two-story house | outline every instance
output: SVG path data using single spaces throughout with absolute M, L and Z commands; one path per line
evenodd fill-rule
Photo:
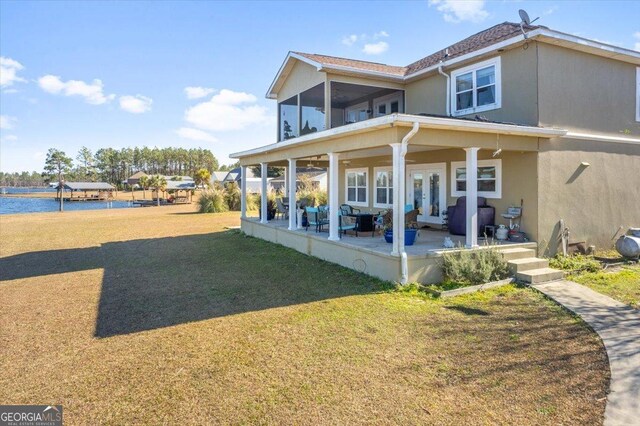
M 569 230 L 570 240 L 609 249 L 622 228 L 640 225 L 640 53 L 540 27 L 506 22 L 490 28 L 404 67 L 290 51 L 266 94 L 278 102 L 278 131 L 275 143 L 232 155 L 243 167 L 261 164 L 264 177 L 267 166 L 287 166 L 289 182 L 296 182 L 296 165 L 313 161 L 314 165 L 328 167 L 329 213 L 329 236 L 301 232 L 293 214 L 285 225 L 247 217 L 242 209 L 242 229 L 246 232 L 349 267 L 388 279 L 432 282 L 440 279 L 437 257 L 444 233 L 421 230 L 422 240 L 411 247 L 404 247 L 404 205 L 411 204 L 419 210 L 418 222 L 436 229 L 442 224 L 446 207 L 465 195 L 466 219 L 465 247 L 475 247 L 484 230 L 478 228 L 478 196 L 496 209 L 496 223 L 510 223 L 500 215 L 512 206 L 523 206 L 519 226 L 540 253 L 552 254 L 557 251 L 561 219 Z M 371 212 L 393 208 L 394 244 L 385 246 L 379 238 L 340 238 L 338 208 L 343 203 Z M 295 207 L 295 185 L 288 186 L 292 212 Z

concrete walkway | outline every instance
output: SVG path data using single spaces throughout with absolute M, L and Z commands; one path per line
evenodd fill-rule
M 640 425 L 640 311 L 574 282 L 562 280 L 553 282 L 538 284 L 532 286 L 579 316 L 597 332 L 603 341 L 608 355 L 611 373 L 610 391 L 605 411 L 605 426 L 624 425 Z

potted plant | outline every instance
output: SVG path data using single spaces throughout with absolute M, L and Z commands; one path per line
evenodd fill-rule
M 405 246 L 410 246 L 414 244 L 417 234 L 417 223 L 407 223 L 404 230 L 405 234 Z M 384 225 L 384 238 L 387 243 L 393 243 L 393 226 L 391 222 Z
M 275 218 L 277 207 L 274 191 L 269 191 L 267 194 L 267 220 L 272 220 Z M 260 202 L 260 207 L 259 212 L 261 218 L 262 210 L 261 206 L 262 198 L 262 197 L 259 198 Z

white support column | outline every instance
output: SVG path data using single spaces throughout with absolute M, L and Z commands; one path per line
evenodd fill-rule
M 261 218 L 260 223 L 264 224 L 268 223 L 267 216 L 267 173 L 268 173 L 267 169 L 268 163 L 261 163 Z
M 296 198 L 297 180 L 296 159 L 289 159 L 288 174 L 289 181 L 288 181 L 287 185 L 289 192 L 288 191 L 289 203 L 289 230 L 296 230 L 297 226 L 296 221 L 297 221 Z
M 477 191 L 477 177 L 478 161 L 477 154 L 480 148 L 474 147 L 470 148 L 465 148 L 466 154 L 466 242 L 465 247 L 470 248 L 478 248 L 478 238 Z
M 288 190 L 289 186 L 289 167 L 283 167 L 284 169 L 284 181 L 282 189 L 282 195 L 283 197 L 287 197 L 289 192 Z
M 340 239 L 338 222 L 339 222 L 339 191 L 338 186 L 339 164 L 339 153 L 328 153 L 329 161 L 329 180 L 328 184 L 329 188 L 329 240 L 333 241 L 337 241 Z
M 393 235 L 392 250 L 391 254 L 396 256 L 400 254 L 401 248 L 404 244 L 404 206 L 402 206 L 400 192 L 402 187 L 399 183 L 403 178 L 401 163 L 401 153 L 402 143 L 394 143 L 389 145 L 392 147 L 392 171 L 394 183 L 393 186 L 393 204 L 392 209 L 393 213 L 392 217 Z
M 246 219 L 247 194 L 247 165 L 241 167 L 241 219 Z

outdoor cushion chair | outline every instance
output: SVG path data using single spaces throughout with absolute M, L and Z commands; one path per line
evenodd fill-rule
M 342 204 L 340 207 L 340 212 L 344 215 L 346 216 L 356 214 L 354 213 L 359 213 L 361 212 L 360 209 L 353 208 L 353 207 L 347 204 Z
M 287 206 L 283 203 L 282 198 L 276 198 L 276 208 L 277 206 L 276 215 L 276 220 L 279 214 L 283 219 L 288 219 L 288 206 Z
M 412 206 L 408 204 L 405 208 L 405 225 L 410 226 L 417 226 L 417 218 L 419 213 L 419 209 L 412 209 L 407 212 L 407 206 Z M 393 210 L 389 208 L 383 216 L 383 227 L 392 226 L 393 220 Z
M 449 206 L 447 210 L 449 232 L 454 235 L 466 235 L 466 195 L 458 198 L 455 206 Z M 490 225 L 495 225 L 495 208 L 486 204 L 486 197 L 478 197 L 478 214 L 477 218 L 478 226 L 478 233 L 480 237 L 484 232 L 485 226 Z
M 329 224 L 329 220 L 325 218 L 322 218 L 321 214 L 318 208 L 310 207 L 306 207 L 305 209 L 307 216 L 307 225 L 305 229 L 306 231 L 311 226 L 315 226 L 316 232 L 321 232 L 324 226 Z
M 344 215 L 340 211 L 338 216 L 339 220 L 338 224 L 339 236 L 340 238 L 344 234 L 349 230 L 354 230 L 356 238 L 358 236 L 357 223 L 356 218 Z

